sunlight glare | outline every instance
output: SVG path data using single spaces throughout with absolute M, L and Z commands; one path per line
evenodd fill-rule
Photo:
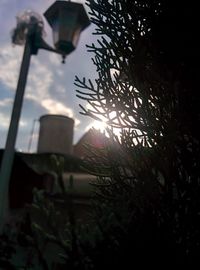
M 105 132 L 107 127 L 108 127 L 105 121 L 98 121 L 97 120 L 93 121 L 90 125 L 89 128 L 93 128 L 100 131 L 101 132 Z

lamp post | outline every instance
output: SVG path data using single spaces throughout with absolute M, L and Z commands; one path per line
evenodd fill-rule
M 23 99 L 27 78 L 31 57 L 32 55 L 36 55 L 39 49 L 43 49 L 60 54 L 63 58 L 63 63 L 66 56 L 76 48 L 80 34 L 90 23 L 88 16 L 82 4 L 68 1 L 55 1 L 44 14 L 53 31 L 54 48 L 47 44 L 42 37 L 43 23 L 38 14 L 28 11 L 24 16 L 26 20 L 19 21 L 17 26 L 13 33 L 13 43 L 18 44 L 26 43 L 25 44 L 24 52 L 15 96 L 10 123 L 5 148 L 1 162 L 0 177 L 0 234 L 7 219 L 9 208 L 9 182 L 12 170 L 15 151 L 15 145 Z

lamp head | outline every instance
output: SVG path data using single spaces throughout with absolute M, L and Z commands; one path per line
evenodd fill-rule
M 81 33 L 86 27 L 90 25 L 90 22 L 87 14 L 82 4 L 66 1 L 61 0 L 59 1 L 55 1 L 48 9 L 44 14 L 45 17 L 52 28 L 53 32 L 53 38 L 54 44 L 56 49 L 65 55 L 71 53 L 76 47 Z

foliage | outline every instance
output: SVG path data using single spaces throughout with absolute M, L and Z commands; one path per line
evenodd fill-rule
M 88 46 L 88 50 L 95 54 L 93 60 L 98 75 L 95 81 L 76 78 L 77 96 L 89 103 L 89 109 L 80 105 L 84 115 L 107 122 L 110 141 L 103 150 L 91 150 L 93 155 L 89 154 L 86 163 L 87 169 L 102 177 L 97 187 L 97 193 L 121 221 L 121 227 L 127 230 L 126 237 L 120 240 L 128 239 L 126 246 L 135 261 L 142 262 L 142 257 L 147 257 L 153 266 L 165 260 L 168 264 L 187 265 L 197 263 L 198 252 L 200 251 L 200 195 L 199 173 L 200 169 L 199 129 L 200 115 L 199 107 L 200 97 L 198 92 L 199 56 L 198 48 L 199 44 L 198 37 L 196 6 L 193 2 L 185 4 L 179 1 L 150 1 L 146 0 L 136 1 L 125 0 L 121 1 L 103 1 L 87 0 L 90 9 L 91 20 L 96 26 L 96 35 L 100 35 L 98 43 Z M 116 129 L 120 129 L 121 134 L 118 138 L 114 133 Z M 121 208 L 127 209 L 126 214 L 122 214 Z M 116 224 L 115 231 L 120 228 Z M 119 204 L 113 203 L 119 200 Z M 124 256 L 120 259 L 124 262 Z
M 26 269 L 33 270 L 48 269 L 44 267 L 45 263 L 42 259 L 38 245 L 37 241 L 34 237 L 34 233 L 30 230 L 30 224 L 29 215 L 23 215 L 15 226 L 10 224 L 6 225 L 3 233 L 0 237 L 1 238 L 0 255 L 0 269 L 4 270 L 24 270 Z
M 1 242 L 0 249 L 0 269 L 11 269 L 9 270 L 15 269 L 14 265 L 12 264 L 11 259 L 12 256 L 15 252 L 16 251 L 14 247 L 15 245 L 15 243 L 12 238 L 11 235 L 6 235 L 8 234 L 4 232 L 0 237 Z

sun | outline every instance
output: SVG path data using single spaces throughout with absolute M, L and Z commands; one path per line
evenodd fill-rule
M 93 121 L 87 126 L 85 130 L 87 131 L 93 128 L 96 130 L 100 131 L 102 133 L 106 133 L 106 129 L 108 126 L 105 121 L 101 121 L 95 120 Z
M 100 131 L 101 132 L 107 131 L 106 130 L 107 126 L 106 122 L 102 121 L 98 121 L 96 120 L 92 122 L 90 126 L 90 127 Z
M 95 120 L 89 124 L 86 128 L 85 131 L 87 131 L 93 128 L 96 130 L 101 131 L 99 132 L 104 133 L 105 136 L 110 137 L 110 132 L 108 132 L 108 130 L 112 131 L 115 136 L 120 137 L 121 135 L 121 129 L 119 128 L 115 128 L 110 126 L 106 123 L 107 122 L 102 120 L 102 121 Z

